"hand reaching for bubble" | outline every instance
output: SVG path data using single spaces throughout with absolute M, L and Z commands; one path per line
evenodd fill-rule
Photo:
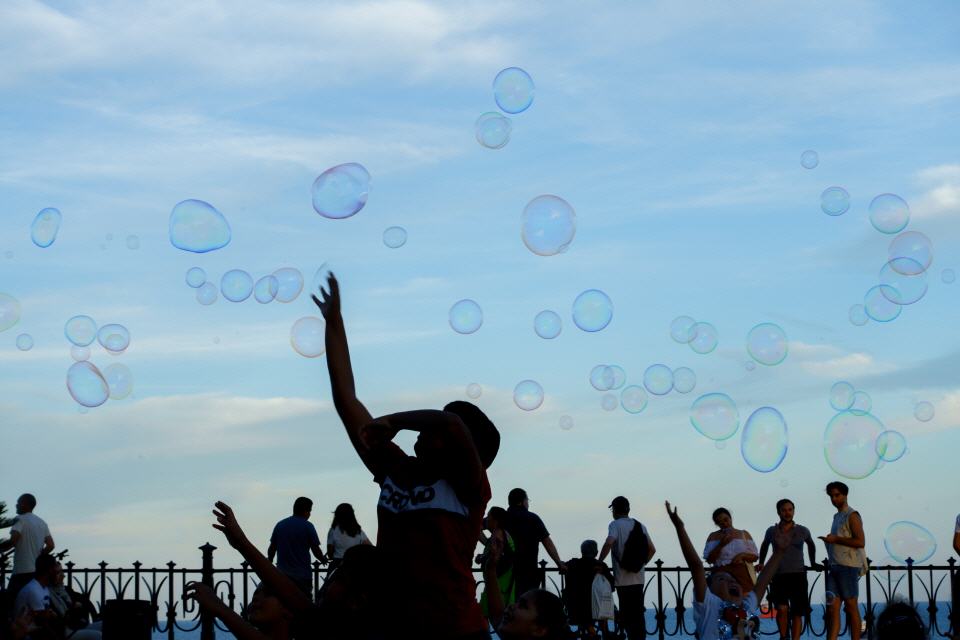
M 325 320 L 327 320 L 340 314 L 340 302 L 339 285 L 335 275 L 331 272 L 327 279 L 327 285 L 328 289 L 320 288 L 320 299 L 315 294 L 311 294 L 311 298 L 320 310 Z

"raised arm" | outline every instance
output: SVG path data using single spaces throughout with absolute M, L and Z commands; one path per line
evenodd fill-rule
M 490 625 L 496 630 L 501 623 L 505 606 L 499 586 L 497 564 L 503 548 L 502 541 L 496 536 L 491 536 L 491 541 L 488 549 L 486 562 L 483 569 L 484 581 L 484 592 L 487 598 L 487 605 Z
M 796 528 L 786 533 L 778 529 L 774 532 L 773 543 L 774 551 L 772 556 L 759 575 L 753 590 L 757 597 L 758 602 L 762 599 L 770 582 L 775 574 L 779 566 L 785 552 L 792 543 L 793 538 L 796 534 Z
M 223 621 L 234 637 L 240 640 L 271 640 L 269 636 L 259 631 L 219 599 L 211 587 L 197 582 L 187 583 L 187 585 L 183 596 L 195 600 L 201 608 L 208 611 L 218 618 Z
M 702 562 L 687 533 L 683 522 L 679 516 L 676 508 L 672 509 L 668 500 L 665 504 L 668 515 L 675 528 L 683 556 L 687 565 L 691 572 L 694 586 L 694 598 L 696 602 L 703 602 L 706 594 L 707 585 L 705 571 Z

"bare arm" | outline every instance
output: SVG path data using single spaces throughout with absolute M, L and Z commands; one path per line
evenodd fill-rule
M 766 534 L 760 546 L 759 552 L 759 556 L 758 561 L 760 565 L 764 565 L 770 545 L 769 538 Z
M 664 502 L 669 517 L 675 528 L 685 561 L 692 574 L 695 602 L 704 602 L 707 586 L 705 572 L 702 562 L 687 533 L 683 522 L 678 515 L 676 507 L 672 510 L 669 502 Z
M 612 548 L 616 541 L 616 537 L 608 536 L 605 541 L 599 555 L 599 561 L 603 562 L 609 553 L 611 552 Z
M 269 562 L 273 563 L 276 556 L 277 550 L 276 546 L 272 540 L 268 545 L 267 557 Z
M 496 631 L 502 621 L 503 613 L 505 607 L 502 594 L 499 587 L 497 564 L 502 551 L 502 541 L 496 536 L 492 535 L 483 572 L 484 578 L 484 592 L 487 597 L 487 605 L 490 623 Z
M 865 535 L 863 529 L 862 520 L 858 513 L 852 513 L 849 518 L 850 529 L 852 537 L 844 537 L 832 534 L 819 537 L 828 544 L 840 544 L 838 545 L 854 548 L 865 548 Z
M 326 565 L 328 562 L 328 558 L 324 554 L 319 544 L 311 546 L 311 550 L 315 558 L 322 564 Z
M 652 560 L 656 553 L 656 548 L 653 542 L 651 537 L 647 534 L 648 549 L 649 549 L 647 557 L 644 564 L 648 564 Z
M 269 636 L 265 635 L 254 627 L 221 601 L 211 587 L 196 582 L 188 584 L 184 596 L 195 600 L 200 606 L 224 622 L 235 638 L 239 640 L 271 640 Z
M 716 546 L 707 554 L 705 559 L 712 564 L 714 564 L 719 556 L 723 548 L 733 540 L 732 536 L 718 532 L 713 532 L 708 538 L 708 543 L 713 541 L 717 542 Z
M 542 542 L 543 545 L 548 554 L 562 572 L 566 572 L 566 564 L 562 561 L 556 548 L 550 536 L 547 536 Z
M 55 544 L 52 536 L 48 535 L 44 537 L 44 548 L 42 553 L 46 553 L 49 554 L 55 548 Z
M 953 548 L 956 553 L 960 554 L 960 531 L 954 532 L 953 541 Z
M 758 602 L 762 599 L 768 586 L 779 566 L 785 552 L 792 542 L 793 537 L 796 533 L 795 528 L 789 532 L 776 531 L 774 537 L 773 545 L 774 551 L 772 556 L 759 575 L 753 590 L 756 595 Z
M 816 561 L 816 548 L 812 538 L 813 537 L 808 535 L 806 540 L 807 550 L 808 548 L 809 563 L 811 567 L 817 567 L 818 565 Z

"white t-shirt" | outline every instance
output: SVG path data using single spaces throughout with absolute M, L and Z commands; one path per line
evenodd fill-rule
M 719 619 L 721 611 L 727 603 L 708 589 L 703 602 L 694 602 L 694 619 L 696 624 L 697 636 L 700 640 L 719 640 Z M 751 591 L 742 601 L 743 606 L 750 615 L 757 615 L 757 595 Z
M 33 573 L 35 569 L 35 561 L 44 548 L 44 541 L 50 534 L 47 524 L 40 518 L 32 513 L 25 513 L 17 517 L 11 528 L 11 532 L 19 532 L 20 538 L 16 544 L 12 571 L 14 575 L 24 573 Z
M 338 559 L 342 559 L 346 550 L 357 545 L 369 542 L 369 540 L 365 533 L 361 530 L 357 536 L 349 536 L 338 527 L 331 527 L 328 533 L 327 540 L 327 545 L 334 548 L 332 558 Z
M 17 616 L 25 607 L 32 611 L 42 611 L 50 607 L 51 602 L 50 593 L 47 587 L 42 586 L 35 578 L 29 582 L 19 591 L 15 600 L 14 611 Z
M 644 584 L 644 572 L 642 568 L 639 572 L 626 571 L 620 568 L 619 561 L 630 533 L 634 527 L 634 520 L 628 516 L 624 516 L 612 521 L 608 528 L 608 538 L 614 538 L 612 549 L 613 566 L 615 581 L 615 586 L 620 587 Z M 645 526 L 641 523 L 643 534 L 648 535 Z

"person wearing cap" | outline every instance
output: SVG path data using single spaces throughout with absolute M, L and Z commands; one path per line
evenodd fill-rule
M 608 554 L 612 555 L 616 591 L 618 596 L 621 624 L 630 640 L 647 637 L 644 618 L 645 608 L 643 600 L 644 580 L 644 570 L 628 571 L 620 566 L 619 560 L 623 553 L 628 538 L 635 527 L 640 526 L 648 544 L 648 553 L 643 565 L 650 561 L 656 553 L 656 549 L 644 525 L 629 517 L 630 503 L 625 496 L 616 496 L 608 507 L 612 510 L 613 518 L 608 527 L 608 535 L 599 556 L 600 561 L 604 560 Z

